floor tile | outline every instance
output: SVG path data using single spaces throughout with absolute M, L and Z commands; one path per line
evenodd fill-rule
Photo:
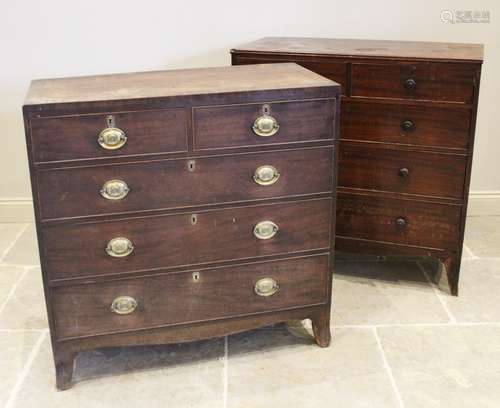
M 489 198 L 481 199 L 475 198 L 477 199 L 469 199 L 467 211 L 467 217 L 486 216 L 500 216 L 500 199 L 496 198 Z
M 462 260 L 460 275 L 459 292 L 459 297 L 449 296 L 443 296 L 443 300 L 452 314 L 458 322 L 500 322 L 500 308 L 498 302 L 498 293 L 500 293 L 500 258 L 481 258 L 479 259 L 466 259 Z
M 30 224 L 24 233 L 19 238 L 13 247 L 9 250 L 4 259 L 4 263 L 19 265 L 29 265 L 31 266 L 40 264 L 38 250 L 36 231 L 34 224 Z
M 35 344 L 42 333 L 30 331 L 22 332 L 0 332 L 0 364 L 2 368 L 0 371 L 0 406 L 3 407 L 9 398 L 11 391 L 15 385 L 22 371 Z
M 401 323 L 437 323 L 448 322 L 449 318 L 434 291 L 423 274 L 416 262 L 392 261 L 336 261 L 333 289 L 333 302 L 332 325 L 396 324 Z
M 333 330 L 332 346 L 322 349 L 313 344 L 311 337 L 292 334 L 283 324 L 272 328 L 258 330 L 229 337 L 228 358 L 228 408 L 267 408 L 298 407 L 305 408 L 334 406 L 355 408 L 360 407 L 381 407 L 388 408 L 397 406 L 390 383 L 382 364 L 382 360 L 372 331 L 364 329 L 339 329 Z
M 136 347 L 108 349 L 80 354 L 77 359 L 73 387 L 63 392 L 56 391 L 53 362 L 49 341 L 45 342 L 34 364 L 15 401 L 14 407 L 24 408 L 35 407 L 84 407 L 101 408 L 118 407 L 137 408 L 141 407 L 156 408 L 175 407 L 220 408 L 223 404 L 223 371 L 224 339 L 165 346 Z
M 29 270 L 17 286 L 13 294 L 7 302 L 3 310 L 0 314 L 0 329 L 44 329 L 48 327 L 46 310 L 43 291 L 41 273 L 39 268 L 34 268 Z
M 19 280 L 22 276 L 25 271 L 25 269 L 21 267 L 9 266 L 0 266 L 0 305 L 3 305 L 8 295 L 11 291 L 14 286 Z
M 476 257 L 500 257 L 500 216 L 489 216 L 487 217 L 468 217 L 466 222 L 465 235 L 465 243 Z
M 25 224 L 20 224 L 0 223 L 0 261 L 2 261 L 5 254 L 7 250 L 12 244 L 15 240 L 18 234 L 25 228 Z
M 384 328 L 378 330 L 385 353 L 406 408 L 433 408 L 452 407 L 457 408 L 466 407 L 497 408 L 500 400 L 500 344 L 500 327 L 488 326 L 473 327 L 455 326 L 442 326 L 440 327 L 430 327 Z

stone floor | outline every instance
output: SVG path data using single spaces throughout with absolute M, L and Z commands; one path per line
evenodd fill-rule
M 163 407 L 293 408 L 322 407 L 500 407 L 500 309 L 498 299 L 500 291 L 500 216 L 468 218 L 459 298 L 451 297 L 427 280 L 433 266 L 427 262 L 414 261 L 343 258 L 337 261 L 334 285 L 333 342 L 329 349 L 320 349 L 312 344 L 307 322 L 293 322 L 224 338 L 181 345 L 108 349 L 80 354 L 76 360 L 75 385 L 69 391 L 57 392 L 54 385 L 54 374 L 33 225 L 0 224 L 0 399 L 0 406 L 11 407 Z

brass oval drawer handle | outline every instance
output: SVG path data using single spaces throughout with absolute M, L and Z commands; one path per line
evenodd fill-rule
M 413 131 L 415 128 L 415 124 L 413 121 L 409 120 L 403 120 L 400 125 L 401 129 L 405 132 Z
M 279 129 L 279 125 L 276 119 L 272 116 L 268 114 L 264 114 L 256 119 L 254 123 L 252 128 L 255 134 L 262 137 L 267 137 L 272 136 L 277 133 Z
M 265 186 L 273 184 L 277 182 L 280 176 L 279 172 L 274 166 L 270 165 L 264 165 L 257 168 L 254 173 L 253 179 L 257 184 Z
M 129 255 L 133 252 L 134 248 L 132 242 L 128 239 L 124 237 L 115 237 L 109 241 L 106 248 L 106 252 L 109 256 L 114 257 L 125 257 Z
M 399 168 L 398 174 L 401 178 L 405 178 L 409 176 L 409 169 L 405 167 L 400 169 Z
M 398 217 L 395 222 L 397 227 L 400 228 L 404 228 L 408 225 L 408 221 L 403 217 Z
M 260 222 L 259 223 L 255 225 L 253 232 L 255 237 L 261 240 L 265 240 L 273 238 L 277 233 L 279 229 L 277 225 L 273 222 L 268 220 Z
M 107 150 L 115 150 L 120 148 L 125 145 L 126 141 L 127 141 L 127 137 L 124 131 L 118 128 L 114 127 L 108 127 L 100 132 L 98 138 L 98 142 L 100 146 Z
M 112 301 L 111 307 L 111 311 L 117 314 L 122 315 L 130 314 L 136 310 L 138 303 L 133 297 L 127 296 L 119 296 Z
M 254 287 L 254 290 L 257 295 L 264 297 L 272 296 L 273 295 L 279 291 L 279 286 L 277 282 L 277 281 L 272 278 L 268 277 L 261 279 L 257 281 Z
M 116 179 L 112 179 L 114 180 L 109 180 L 105 182 L 100 191 L 100 194 L 105 198 L 109 200 L 119 200 L 124 198 L 128 194 L 130 190 L 126 182 Z
M 407 79 L 403 82 L 403 84 L 404 88 L 408 91 L 411 91 L 415 90 L 417 84 L 416 83 L 415 79 L 411 78 Z

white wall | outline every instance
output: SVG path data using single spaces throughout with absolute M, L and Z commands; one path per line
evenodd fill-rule
M 230 61 L 228 50 L 233 46 L 265 36 L 310 36 L 484 43 L 486 47 L 481 89 L 472 184 L 473 191 L 500 191 L 500 173 L 499 168 L 500 138 L 498 122 L 500 118 L 500 53 L 498 47 L 500 36 L 500 6 L 498 1 L 415 1 L 393 0 L 381 2 L 371 0 L 349 1 L 317 0 L 260 0 L 162 1 L 138 0 L 30 1 L 3 0 L 0 4 L 0 148 L 0 201 L 29 199 L 30 191 L 22 122 L 21 107 L 30 79 L 173 68 L 228 65 Z M 439 18 L 442 9 L 489 10 L 492 18 L 490 24 L 443 24 Z

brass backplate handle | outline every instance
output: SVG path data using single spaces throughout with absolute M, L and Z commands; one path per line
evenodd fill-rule
M 109 180 L 104 183 L 99 193 L 105 198 L 109 200 L 119 200 L 124 198 L 128 194 L 130 190 L 127 184 L 123 180 L 113 179 L 114 180 Z
M 106 247 L 106 252 L 109 256 L 114 257 L 125 257 L 129 255 L 133 252 L 134 248 L 133 244 L 128 238 L 122 237 L 115 237 L 109 241 Z
M 270 165 L 264 165 L 257 168 L 254 173 L 253 179 L 256 183 L 260 185 L 265 186 L 271 185 L 277 182 L 280 176 L 279 172 L 274 166 Z
M 276 119 L 272 116 L 268 114 L 264 113 L 263 115 L 258 117 L 255 121 L 252 128 L 255 134 L 262 137 L 267 137 L 275 135 L 279 129 L 279 125 Z
M 138 305 L 138 303 L 133 297 L 127 296 L 119 296 L 112 301 L 111 307 L 111 311 L 117 314 L 121 315 L 125 315 L 134 312 Z
M 260 296 L 265 297 L 271 296 L 278 292 L 279 288 L 279 286 L 276 280 L 272 278 L 268 277 L 266 277 L 258 280 L 255 285 L 254 288 L 255 293 Z
M 277 225 L 273 222 L 268 220 L 265 220 L 255 225 L 253 232 L 255 237 L 261 240 L 265 240 L 273 238 L 277 233 L 279 229 Z
M 109 127 L 102 130 L 99 134 L 98 138 L 98 142 L 100 146 L 107 150 L 115 150 L 120 148 L 125 145 L 126 141 L 127 141 L 127 137 L 124 131 L 118 128 L 114 127 Z

